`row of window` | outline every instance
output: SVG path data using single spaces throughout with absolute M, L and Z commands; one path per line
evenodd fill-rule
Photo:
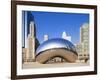
M 89 54 L 79 54 L 79 56 L 89 56 Z

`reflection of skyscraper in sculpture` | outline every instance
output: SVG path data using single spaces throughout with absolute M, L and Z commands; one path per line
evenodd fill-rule
M 44 41 L 48 40 L 49 36 L 48 35 L 44 35 Z
M 35 59 L 35 42 L 34 29 L 34 22 L 32 20 L 30 23 L 30 31 L 28 35 L 28 56 L 27 54 L 28 61 L 34 61 Z
M 65 31 L 62 33 L 62 38 L 67 40 L 71 41 L 71 36 L 68 36 Z

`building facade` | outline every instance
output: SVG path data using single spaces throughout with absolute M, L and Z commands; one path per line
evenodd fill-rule
M 76 43 L 76 49 L 78 53 L 78 58 L 81 62 L 82 59 L 82 62 L 87 62 L 85 61 L 89 60 L 89 24 L 88 23 L 84 23 L 80 28 L 80 41 L 77 45 Z
M 28 49 L 26 48 L 22 48 L 22 60 L 23 64 L 25 62 L 27 62 L 28 54 Z
M 34 21 L 30 21 L 30 23 L 29 28 L 30 26 L 29 33 L 27 39 L 27 48 L 25 48 L 27 50 L 24 50 L 24 48 L 23 49 L 24 51 L 23 52 L 23 57 L 24 55 L 23 60 L 25 62 L 31 62 L 35 61 L 35 34 L 34 36 L 35 31 L 34 26 L 35 28 L 34 24 L 35 26 Z
M 82 44 L 83 42 L 84 46 L 84 52 L 89 52 L 89 24 L 85 23 L 85 25 L 84 23 L 80 29 L 80 36 L 81 38 L 80 39 Z
M 28 56 L 27 61 L 30 62 L 34 61 L 35 59 L 35 41 L 34 28 L 34 22 L 32 20 L 30 23 L 30 31 L 28 35 L 28 41 L 27 39 L 28 43 Z

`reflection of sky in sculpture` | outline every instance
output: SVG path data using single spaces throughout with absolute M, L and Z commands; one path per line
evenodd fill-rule
M 43 43 L 37 48 L 36 53 L 37 54 L 43 51 L 55 48 L 65 48 L 71 51 L 72 51 L 76 52 L 75 47 L 70 41 L 60 38 L 56 38 L 48 40 Z

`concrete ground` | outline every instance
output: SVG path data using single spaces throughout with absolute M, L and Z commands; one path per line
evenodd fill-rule
M 51 67 L 49 68 L 56 67 L 71 67 L 84 66 L 88 66 L 90 64 L 88 63 L 61 63 L 47 64 L 41 64 L 37 62 L 26 62 L 28 63 L 24 63 L 22 67 L 24 68 L 22 69 L 26 69 L 39 68 L 48 68 Z

